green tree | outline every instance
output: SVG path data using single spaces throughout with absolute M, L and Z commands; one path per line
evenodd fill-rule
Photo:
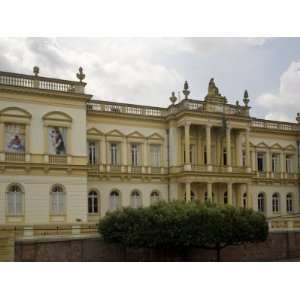
M 216 258 L 220 262 L 221 250 L 229 246 L 255 242 L 266 241 L 268 234 L 268 227 L 265 217 L 260 213 L 256 212 L 251 209 L 237 208 L 230 206 L 216 206 L 207 204 L 176 202 L 170 203 L 160 203 L 148 207 L 135 209 L 131 208 L 125 208 L 113 212 L 109 212 L 99 223 L 99 231 L 105 242 L 120 244 L 126 247 L 143 248 L 170 249 L 175 249 L 185 254 L 191 248 L 211 249 L 216 250 Z

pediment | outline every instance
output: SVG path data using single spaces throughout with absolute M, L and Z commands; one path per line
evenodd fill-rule
M 135 131 L 127 135 L 128 138 L 145 138 L 142 134 L 137 131 Z
M 291 145 L 286 146 L 285 149 L 285 150 L 294 151 L 296 150 L 296 147 L 290 144 Z
M 33 116 L 30 113 L 25 110 L 21 108 L 15 107 L 9 107 L 0 111 L 0 116 L 16 117 L 25 118 L 30 118 Z
M 72 118 L 67 114 L 63 112 L 58 111 L 55 111 L 47 113 L 43 116 L 43 120 L 59 121 L 72 122 Z
M 125 135 L 123 134 L 118 130 L 111 130 L 113 131 L 108 131 L 110 132 L 106 133 L 106 136 L 109 136 L 122 137 Z
M 261 148 L 268 148 L 270 147 L 263 142 L 262 142 L 258 144 L 257 143 L 256 147 Z
M 161 135 L 157 133 L 154 133 L 147 137 L 148 139 L 157 140 L 163 140 L 164 139 Z
M 277 143 L 274 144 L 270 147 L 273 149 L 282 149 L 282 147 Z
M 98 135 L 96 136 L 100 135 L 103 135 L 103 132 L 102 132 L 96 128 L 94 127 L 87 130 L 87 135 Z

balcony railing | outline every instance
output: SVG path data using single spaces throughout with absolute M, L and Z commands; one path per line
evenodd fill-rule
M 282 122 L 276 121 L 271 121 L 262 119 L 252 118 L 251 123 L 251 127 L 258 128 L 271 129 L 289 131 L 299 131 L 300 129 L 300 125 L 295 123 Z
M 157 107 L 145 106 L 141 106 L 132 104 L 118 103 L 114 102 L 98 101 L 90 101 L 87 105 L 87 111 L 94 112 L 121 113 L 135 115 L 154 117 L 161 117 L 165 115 L 166 109 Z
M 49 155 L 49 164 L 66 164 L 67 162 L 67 156 L 63 155 Z
M 25 160 L 25 153 L 20 153 L 6 152 L 5 155 L 5 161 L 16 162 L 24 162 Z
M 0 85 L 19 87 L 26 88 L 32 88 L 53 91 L 71 93 L 76 93 L 83 94 L 86 83 L 73 81 L 43 77 L 31 75 L 20 74 L 0 71 Z

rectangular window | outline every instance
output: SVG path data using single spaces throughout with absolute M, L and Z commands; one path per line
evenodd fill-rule
M 265 168 L 264 163 L 264 153 L 257 153 L 257 170 L 260 172 L 264 172 Z
M 291 156 L 286 156 L 286 171 L 287 173 L 291 173 L 293 172 L 292 169 L 292 160 Z
M 25 127 L 24 125 L 14 124 L 5 124 L 5 152 L 24 153 L 25 151 Z
M 131 144 L 131 162 L 132 166 L 137 166 L 141 165 L 140 152 L 141 145 L 136 143 L 132 143 L 134 144 Z
M 204 164 L 207 165 L 207 156 L 206 145 L 204 148 Z
M 280 170 L 280 158 L 279 154 L 272 154 L 272 172 L 275 173 L 279 172 Z
M 245 167 L 246 165 L 246 155 L 245 151 L 242 151 L 242 166 Z
M 111 143 L 110 146 L 111 165 L 115 166 L 119 165 L 119 158 L 118 143 Z
M 97 143 L 94 141 L 89 141 L 88 143 L 89 159 L 89 165 L 96 165 L 97 161 Z
M 226 166 L 227 164 L 227 154 L 226 149 L 223 149 L 223 165 Z
M 161 145 L 157 144 L 151 144 L 150 147 L 150 156 L 151 166 L 156 167 L 160 167 L 161 161 Z

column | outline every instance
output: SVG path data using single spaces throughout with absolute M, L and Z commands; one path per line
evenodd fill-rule
M 233 201 L 232 196 L 233 198 L 232 187 L 232 182 L 228 182 L 227 185 L 227 191 L 228 203 L 229 205 L 233 205 Z
M 200 165 L 202 164 L 201 155 L 202 154 L 201 147 L 202 149 L 201 145 L 202 147 L 201 142 L 201 127 L 199 126 L 196 128 L 198 129 L 197 132 L 198 133 L 197 140 L 197 164 Z
M 245 188 L 246 186 L 245 191 L 247 195 L 247 208 L 252 208 L 253 210 L 253 202 L 250 183 L 246 183 L 245 186 Z
M 243 207 L 242 196 L 243 196 L 242 193 L 243 195 L 242 190 L 242 186 L 243 185 L 239 184 L 237 185 L 236 186 L 236 207 Z
M 106 165 L 107 163 L 107 155 L 106 144 L 106 140 L 104 137 L 103 139 L 100 143 L 100 157 L 98 158 L 102 158 L 100 160 L 101 164 Z
M 236 136 L 236 162 L 237 166 L 242 166 L 242 154 L 241 139 L 241 135 L 239 131 Z
M 170 167 L 171 166 L 176 166 L 178 163 L 178 158 L 179 148 L 176 146 L 178 142 L 178 132 L 179 130 L 175 121 L 170 121 L 169 126 L 169 137 L 170 145 L 174 145 L 174 150 L 173 148 L 171 152 L 169 148 Z
M 190 122 L 186 122 L 185 125 L 185 163 L 185 170 L 189 171 L 190 169 L 191 171 L 190 154 L 190 127 L 191 123 Z
M 229 172 L 233 171 L 232 170 L 231 161 L 231 129 L 232 128 L 228 127 L 226 129 L 226 150 L 227 166 Z
M 128 157 L 127 154 L 127 138 L 125 137 L 123 137 L 122 145 L 121 150 L 122 148 L 122 172 L 125 172 L 127 168 L 128 163 L 127 158 Z
M 213 201 L 212 196 L 212 183 L 209 183 L 208 181 L 207 186 L 207 191 L 208 201 L 211 202 Z
M 147 173 L 148 159 L 148 140 L 146 139 L 143 145 L 143 162 L 144 172 Z
M 186 202 L 191 202 L 191 184 L 190 182 L 186 182 L 185 186 L 186 194 Z
M 31 125 L 27 124 L 25 126 L 25 140 L 26 138 L 25 145 L 25 149 L 26 147 L 25 151 L 26 155 L 25 158 L 26 162 L 29 162 L 31 158 L 30 156 L 31 150 L 31 141 L 30 126 Z M 70 131 L 69 129 L 68 131 Z
M 256 169 L 256 152 L 254 148 L 252 152 L 251 151 L 252 155 L 252 170 L 255 171 Z
M 3 161 L 5 160 L 4 149 L 4 142 L 5 132 L 4 123 L 0 123 L 0 160 Z
M 284 177 L 286 173 L 286 169 L 285 156 L 283 151 L 281 151 L 280 156 L 280 160 L 281 174 L 281 178 L 285 178 Z
M 208 124 L 206 126 L 206 153 L 207 161 L 208 171 L 210 171 L 212 170 L 211 161 L 211 126 L 212 125 Z
M 269 177 L 271 171 L 270 160 L 270 152 L 268 149 L 266 152 L 266 176 Z
M 246 152 L 245 155 L 246 157 L 245 156 L 245 161 L 247 172 L 251 172 L 250 159 L 250 145 L 249 134 L 250 130 L 248 127 L 246 130 L 245 138 L 246 150 L 245 148 Z

